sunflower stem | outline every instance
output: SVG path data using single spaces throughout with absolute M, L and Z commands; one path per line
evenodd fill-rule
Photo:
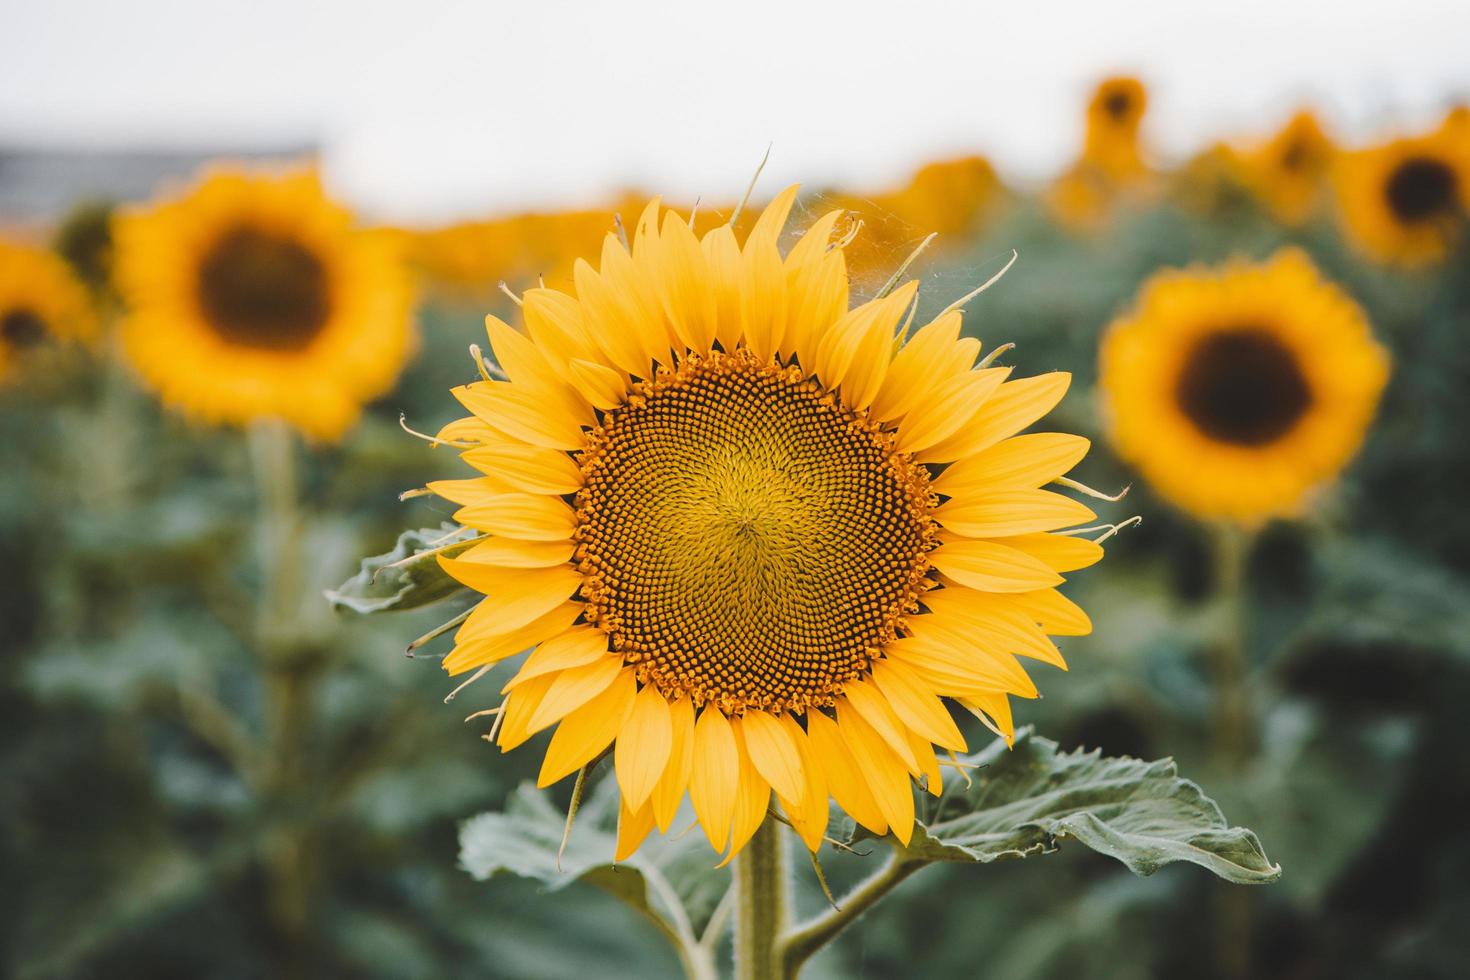
M 779 939 L 786 924 L 787 881 L 783 832 L 780 824 L 768 817 L 738 856 L 735 865 L 737 895 L 734 946 L 736 980 L 778 980 L 783 976 L 779 953 Z
M 1215 700 L 1214 747 L 1217 764 L 1228 779 L 1239 781 L 1252 756 L 1252 710 L 1250 702 L 1247 611 L 1246 606 L 1246 561 L 1254 535 L 1233 525 L 1219 525 L 1214 534 L 1216 580 L 1222 615 L 1220 634 L 1214 646 L 1212 664 Z M 1254 897 L 1248 889 L 1229 887 L 1218 894 L 1215 919 L 1216 958 L 1224 977 L 1240 980 L 1250 975 Z
M 312 783 L 304 763 L 311 696 L 309 670 L 303 659 L 299 634 L 303 567 L 296 458 L 297 446 L 284 423 L 270 419 L 256 424 L 250 431 L 250 447 L 260 500 L 262 582 L 257 617 L 257 651 L 263 666 L 268 708 L 264 750 L 267 768 L 263 787 L 271 814 L 260 844 L 268 885 L 268 914 L 274 931 L 275 975 L 288 978 L 307 976 L 313 899 L 309 821 L 300 811 Z
M 1250 709 L 1247 685 L 1248 680 L 1247 631 L 1245 600 L 1245 562 L 1250 543 L 1250 533 L 1233 526 L 1216 527 L 1214 541 L 1216 582 L 1221 609 L 1221 633 L 1213 647 L 1212 668 L 1215 692 L 1215 748 L 1218 764 L 1228 773 L 1237 775 L 1248 758 L 1250 750 Z

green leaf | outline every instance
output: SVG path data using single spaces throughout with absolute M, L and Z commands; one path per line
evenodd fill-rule
M 411 609 L 437 602 L 468 590 L 442 570 L 437 560 L 438 554 L 452 557 L 465 550 L 476 536 L 476 531 L 445 522 L 439 529 L 429 528 L 405 531 L 399 537 L 393 550 L 385 554 L 364 558 L 359 571 L 336 590 L 327 590 L 324 595 L 334 607 L 348 609 L 363 614 Z
M 969 788 L 957 781 L 942 799 L 938 822 L 917 825 L 908 847 L 899 846 L 905 858 L 928 862 L 984 863 L 1051 852 L 1068 836 L 1125 864 L 1136 874 L 1149 875 L 1171 862 L 1186 861 L 1207 868 L 1222 878 L 1239 883 L 1264 883 L 1278 878 L 1281 870 L 1267 859 L 1254 832 L 1228 826 L 1218 806 L 1194 783 L 1179 777 L 1173 760 L 1146 761 L 1101 756 L 1100 751 L 1060 753 L 1056 744 L 1023 728 L 1010 751 L 1001 742 L 959 761 L 976 767 Z
M 718 859 L 698 833 L 687 833 L 678 839 L 652 834 L 632 857 L 623 862 L 613 863 L 618 796 L 614 780 L 605 779 L 581 806 L 560 864 L 556 861 L 565 825 L 565 814 L 552 807 L 548 794 L 526 781 L 513 793 L 503 812 L 486 812 L 463 823 L 460 833 L 460 865 L 479 881 L 506 874 L 537 880 L 553 891 L 577 882 L 594 885 L 626 903 L 658 924 L 672 938 L 677 937 L 677 911 L 670 907 L 670 899 L 677 901 L 697 938 L 729 884 L 729 874 L 714 867 Z

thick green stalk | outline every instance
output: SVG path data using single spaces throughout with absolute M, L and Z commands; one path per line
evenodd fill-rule
M 1217 764 L 1227 778 L 1237 783 L 1244 778 L 1254 748 L 1253 721 L 1249 676 L 1246 563 L 1253 536 L 1238 527 L 1223 524 L 1215 529 L 1216 586 L 1222 607 L 1220 634 L 1214 646 L 1212 665 L 1215 700 L 1214 747 Z M 1250 975 L 1255 896 L 1250 889 L 1228 887 L 1219 892 L 1215 916 L 1216 960 L 1224 977 L 1242 980 Z
M 735 869 L 737 900 L 734 943 L 736 980 L 780 980 L 783 974 L 780 959 L 780 938 L 786 922 L 787 887 L 784 842 L 780 823 L 768 817 L 736 859 Z
M 1231 525 L 1216 528 L 1214 536 L 1216 585 L 1222 610 L 1220 635 L 1213 647 L 1212 667 L 1215 699 L 1214 740 L 1218 764 L 1229 775 L 1238 775 L 1251 752 L 1251 707 L 1249 702 L 1245 578 L 1245 563 L 1250 542 L 1248 533 Z
M 267 698 L 263 788 L 271 815 L 261 845 L 268 886 L 268 912 L 274 935 L 275 975 L 288 978 L 307 976 L 313 900 L 309 816 L 302 812 L 312 785 L 304 763 L 310 707 L 310 667 L 302 656 L 299 636 L 303 562 L 295 446 L 290 432 L 281 422 L 267 421 L 253 427 L 249 436 L 260 504 L 262 581 L 257 616 L 257 655 L 261 662 Z

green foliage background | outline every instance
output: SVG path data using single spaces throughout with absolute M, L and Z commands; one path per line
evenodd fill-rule
M 459 867 L 459 822 L 502 805 L 536 766 L 538 744 L 503 758 L 461 720 L 488 697 L 474 688 L 446 706 L 450 684 L 430 656 L 404 658 L 405 644 L 446 617 L 443 608 L 367 618 L 333 610 L 321 595 L 354 572 L 358 556 L 389 551 L 402 528 L 436 526 L 453 508 L 430 498 L 398 503 L 397 492 L 458 471 L 457 460 L 401 433 L 398 412 L 426 431 L 458 414 L 447 389 L 474 376 L 465 351 L 489 307 L 509 317 L 504 297 L 480 304 L 429 300 L 421 312 L 422 354 L 342 446 L 301 452 L 305 575 L 289 659 L 263 664 L 257 610 L 266 544 L 245 434 L 194 427 L 159 409 L 111 359 L 88 360 L 0 392 L 0 569 L 0 973 L 19 977 L 494 976 L 663 977 L 678 967 L 651 924 L 585 883 L 556 889 L 512 876 L 480 881 Z M 1366 307 L 1396 369 L 1367 448 L 1310 521 L 1269 526 L 1248 557 L 1253 755 L 1242 775 L 1221 769 L 1211 748 L 1213 699 L 1207 661 L 1222 612 L 1205 530 L 1137 485 L 1115 514 L 1143 516 L 1070 591 L 1098 624 L 1094 636 L 1065 640 L 1069 675 L 1036 668 L 1045 699 L 1018 705 L 1018 719 L 1061 745 L 1153 759 L 1173 755 L 1238 824 L 1253 828 L 1285 872 L 1278 886 L 1248 892 L 1251 977 L 1459 977 L 1470 958 L 1470 838 L 1459 824 L 1470 809 L 1470 521 L 1462 507 L 1470 477 L 1470 253 L 1425 273 L 1386 272 L 1357 260 L 1327 222 L 1287 233 L 1237 194 L 1197 211 L 1167 203 L 1123 216 L 1097 238 L 1070 237 L 1023 199 L 981 233 L 917 264 L 928 308 L 935 311 L 993 273 L 1016 247 L 1021 262 L 970 309 L 966 328 L 991 346 L 1012 340 L 1019 374 L 1067 368 L 1078 381 L 1051 424 L 1099 438 L 1076 477 L 1105 488 L 1133 481 L 1100 439 L 1093 389 L 1097 337 L 1154 269 L 1301 245 Z M 1232 886 L 1184 864 L 1143 879 L 1071 842 L 1045 860 L 934 866 L 917 875 L 813 962 L 809 976 L 1210 977 L 1217 964 L 1215 918 Z M 298 742 L 270 744 L 272 687 L 285 679 L 306 693 Z M 290 871 L 310 897 L 304 923 L 278 908 L 281 840 L 294 841 Z M 835 889 L 867 872 L 864 858 L 838 854 L 826 861 Z M 283 796 L 262 773 L 285 768 L 300 792 Z M 802 909 L 818 911 L 821 898 L 802 869 Z

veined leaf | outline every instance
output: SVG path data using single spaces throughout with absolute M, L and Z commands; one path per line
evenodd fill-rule
M 467 820 L 460 829 L 460 866 L 481 881 L 504 873 L 541 881 L 548 889 L 559 890 L 575 882 L 596 885 L 650 918 L 677 943 L 674 911 L 668 907 L 671 900 L 679 902 L 696 937 L 703 929 L 730 882 L 729 873 L 713 868 L 716 861 L 699 833 L 662 836 L 655 831 L 629 859 L 614 864 L 615 832 L 619 797 L 614 779 L 605 777 L 577 812 L 576 820 L 559 866 L 557 859 L 565 825 L 565 814 L 554 808 L 547 793 L 527 781 L 510 797 L 503 812 L 488 812 Z
M 349 609 L 362 614 L 411 609 L 434 603 L 469 590 L 445 573 L 437 560 L 438 554 L 453 557 L 467 548 L 476 535 L 473 530 L 445 522 L 439 529 L 428 528 L 404 531 L 399 537 L 392 551 L 363 559 L 359 571 L 336 590 L 327 590 L 324 594 L 334 607 Z
M 916 826 L 911 843 L 900 851 L 905 860 L 985 863 L 1054 851 L 1068 837 L 1123 863 L 1137 875 L 1150 875 L 1166 864 L 1184 860 L 1236 883 L 1265 883 L 1280 877 L 1280 868 L 1269 861 L 1253 831 L 1228 825 L 1218 806 L 1194 783 L 1180 777 L 1172 759 L 1149 762 L 1130 758 L 1103 757 L 1098 751 L 1059 753 L 1057 744 L 1025 729 L 1018 733 L 1013 751 L 999 743 L 959 761 L 974 768 L 969 788 L 957 776 L 948 784 L 936 823 Z

